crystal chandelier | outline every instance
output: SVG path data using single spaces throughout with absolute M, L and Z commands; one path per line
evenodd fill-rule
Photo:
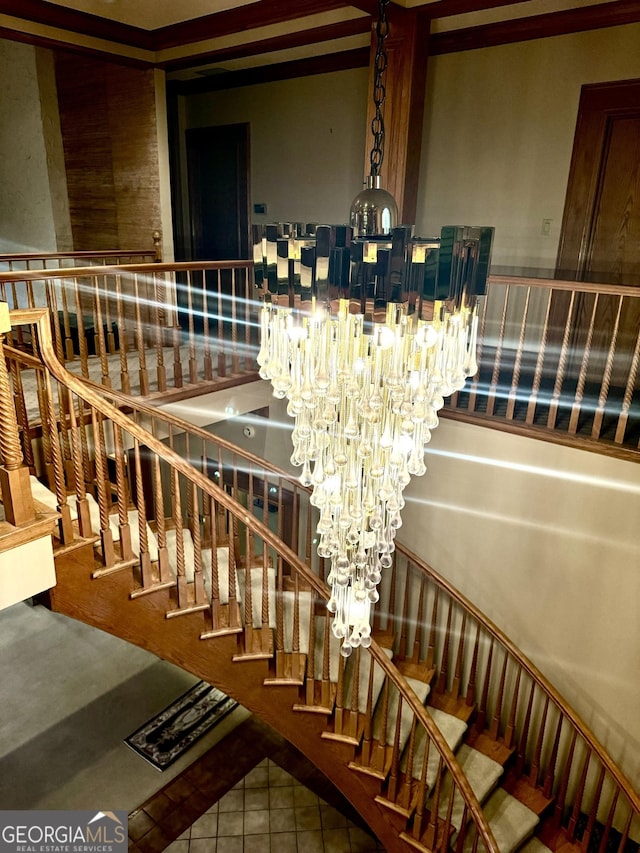
M 319 510 L 317 554 L 331 563 L 327 579 L 332 591 L 328 608 L 334 615 L 331 627 L 345 657 L 358 645 L 366 647 L 371 643 L 371 606 L 379 600 L 378 588 L 383 570 L 391 567 L 395 533 L 402 524 L 403 492 L 411 477 L 425 474 L 424 453 L 445 397 L 462 388 L 467 377 L 476 374 L 477 300 L 485 291 L 493 234 L 492 227 L 445 226 L 439 238 L 416 238 L 410 226 L 395 226 L 396 207 L 392 197 L 378 186 L 384 139 L 380 108 L 385 92 L 380 79 L 385 68 L 386 0 L 381 0 L 374 86 L 376 113 L 372 127 L 374 142 L 368 186 L 352 203 L 350 226 L 312 226 L 293 223 L 253 227 L 256 284 L 263 302 L 261 312 L 260 376 L 271 381 L 275 398 L 288 400 L 287 413 L 294 418 L 292 464 L 302 467 L 301 483 L 312 488 L 311 503 Z

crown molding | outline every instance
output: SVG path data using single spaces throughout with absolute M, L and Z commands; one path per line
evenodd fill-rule
M 167 71 L 176 71 L 245 57 L 277 52 L 324 42 L 331 42 L 356 35 L 361 35 L 370 31 L 370 20 L 366 18 L 358 18 L 352 20 L 266 39 L 213 51 L 204 51 L 199 54 L 191 54 L 182 58 L 166 60 L 159 56 L 157 65 Z
M 448 53 L 465 51 L 603 28 L 640 22 L 640 0 L 616 0 L 616 2 L 604 3 L 489 24 L 432 34 L 429 43 L 429 55 L 440 55 Z
M 154 49 L 152 32 L 88 13 L 78 11 L 39 0 L 0 0 L 0 14 L 2 14 L 67 31 L 151 51 Z
M 369 68 L 370 51 L 368 47 L 318 57 L 275 64 L 186 81 L 167 81 L 167 91 L 172 94 L 183 95 L 197 94 L 288 79 L 359 68 Z

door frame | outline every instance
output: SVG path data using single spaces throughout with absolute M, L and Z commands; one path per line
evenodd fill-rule
M 556 279 L 584 281 L 590 259 L 599 200 L 602 186 L 608 148 L 607 139 L 613 119 L 637 114 L 640 101 L 640 79 L 582 85 L 558 250 L 556 266 Z

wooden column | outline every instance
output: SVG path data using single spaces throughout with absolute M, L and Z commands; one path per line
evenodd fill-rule
M 18 526 L 34 520 L 35 516 L 29 476 L 29 469 L 25 466 L 20 442 L 18 426 L 4 353 L 3 336 L 11 327 L 7 303 L 0 303 L 0 455 L 1 459 L 0 472 L 0 488 L 6 521 L 13 525 Z
M 406 9 L 390 3 L 388 7 L 389 31 L 385 44 L 388 61 L 385 79 L 386 94 L 383 109 L 385 129 L 385 146 L 382 170 L 382 186 L 394 196 L 398 206 L 399 223 L 415 223 L 425 97 L 430 20 L 424 9 Z M 370 172 L 370 154 L 373 143 L 371 124 L 375 111 L 373 99 L 373 81 L 376 44 L 376 23 L 374 19 L 373 23 L 369 83 L 365 170 L 365 177 Z

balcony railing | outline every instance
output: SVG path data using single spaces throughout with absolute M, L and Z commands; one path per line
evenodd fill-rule
M 153 249 L 121 249 L 90 251 L 85 250 L 71 251 L 8 253 L 0 253 L 0 272 L 23 271 L 76 267 L 115 265 L 158 262 L 162 260 L 161 233 L 157 231 L 152 234 Z
M 479 372 L 464 390 L 447 402 L 446 414 L 463 419 L 631 459 L 638 459 L 640 436 L 640 287 L 623 286 L 491 275 L 480 321 Z
M 481 309 L 478 372 L 462 391 L 447 401 L 443 414 L 539 438 L 638 460 L 640 439 L 640 288 L 635 287 L 492 275 Z M 48 307 L 52 315 L 52 332 L 59 359 L 72 371 L 125 393 L 144 396 L 186 396 L 256 378 L 257 304 L 250 261 L 122 265 L 56 270 L 0 272 L 0 296 L 12 308 Z M 32 344 L 30 330 L 18 328 L 13 335 L 12 344 L 28 351 Z
M 46 306 L 51 313 L 52 333 L 58 358 L 73 372 L 134 395 L 190 395 L 214 385 L 235 384 L 256 377 L 257 330 L 255 302 L 249 261 L 164 263 L 97 266 L 65 269 L 0 272 L 0 299 L 7 302 L 11 310 Z M 11 335 L 11 344 L 29 352 L 33 347 L 33 330 L 19 326 Z

